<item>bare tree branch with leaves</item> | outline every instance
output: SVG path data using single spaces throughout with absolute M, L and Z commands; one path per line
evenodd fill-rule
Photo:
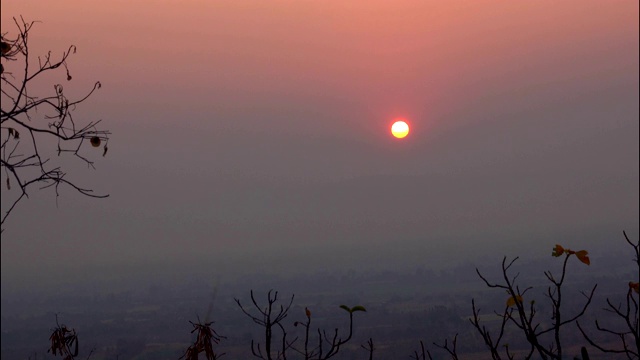
M 604 310 L 615 315 L 620 324 L 617 329 L 606 326 L 601 326 L 597 319 L 595 322 L 595 327 L 599 332 L 610 335 L 620 341 L 621 348 L 616 348 L 606 347 L 593 339 L 578 322 L 577 325 L 580 331 L 587 342 L 602 352 L 613 354 L 624 354 L 629 359 L 640 359 L 640 335 L 639 304 L 638 295 L 640 286 L 640 282 L 637 277 L 634 281 L 629 281 L 624 303 L 614 304 L 608 297 L 606 300 L 607 306 Z M 633 248 L 635 257 L 634 261 L 635 263 L 636 274 L 640 274 L 640 239 L 634 244 L 629 238 L 624 230 L 623 232 L 626 242 Z
M 309 346 L 311 322 L 312 317 L 309 309 L 305 307 L 305 314 L 307 319 L 305 322 L 295 321 L 294 326 L 302 325 L 305 329 L 304 349 L 297 349 L 292 341 L 289 345 L 293 350 L 304 356 L 305 360 L 313 359 L 324 360 L 328 359 L 338 354 L 342 346 L 349 342 L 353 336 L 353 317 L 355 312 L 366 312 L 366 309 L 362 306 L 349 307 L 343 304 L 339 307 L 349 313 L 349 331 L 346 337 L 339 336 L 339 329 L 335 328 L 332 335 L 324 330 L 317 328 L 317 334 L 318 338 L 317 345 L 310 350 Z M 369 351 L 370 359 L 373 355 L 373 342 L 371 338 L 368 346 L 363 348 Z
M 42 96 L 33 92 L 34 83 L 48 73 L 54 74 L 57 70 L 64 69 L 65 79 L 71 82 L 72 78 L 67 64 L 68 58 L 76 52 L 76 47 L 72 45 L 59 56 L 54 56 L 51 51 L 42 56 L 34 57 L 30 51 L 29 37 L 36 22 L 28 22 L 21 18 L 13 18 L 17 33 L 14 37 L 7 32 L 1 34 L 1 70 L 0 153 L 0 165 L 4 178 L 3 195 L 14 187 L 19 191 L 2 211 L 0 226 L 4 228 L 5 222 L 20 201 L 28 197 L 28 189 L 34 187 L 54 189 L 57 197 L 59 185 L 67 185 L 83 195 L 96 198 L 103 198 L 109 196 L 95 194 L 92 190 L 78 185 L 66 177 L 67 173 L 50 158 L 54 155 L 70 154 L 90 168 L 94 168 L 94 163 L 84 152 L 86 142 L 95 148 L 102 147 L 102 156 L 106 155 L 110 131 L 98 129 L 101 120 L 89 121 L 79 121 L 73 118 L 73 113 L 77 106 L 85 101 L 102 85 L 97 81 L 86 94 L 78 99 L 73 100 L 66 97 L 62 84 L 54 84 L 51 92 Z M 49 148 L 49 138 L 57 143 L 57 148 Z
M 480 309 L 476 307 L 474 299 L 472 305 L 473 316 L 470 320 L 472 324 L 481 335 L 491 354 L 492 359 L 501 359 L 500 345 L 508 324 L 515 325 L 524 335 L 530 346 L 525 358 L 530 359 L 536 352 L 541 359 L 563 359 L 563 350 L 560 336 L 562 327 L 575 322 L 583 315 L 591 302 L 597 285 L 592 288 L 590 292 L 581 292 L 585 299 L 584 305 L 573 315 L 565 319 L 563 318 L 564 312 L 562 305 L 562 287 L 566 277 L 568 259 L 574 255 L 582 263 L 589 265 L 590 261 L 587 250 L 574 251 L 556 244 L 552 254 L 556 257 L 564 256 L 561 275 L 557 278 L 549 271 L 544 272 L 545 277 L 553 284 L 547 288 L 545 296 L 551 301 L 551 326 L 546 326 L 536 318 L 537 310 L 534 300 L 529 301 L 528 306 L 525 306 L 524 299 L 527 292 L 533 288 L 527 287 L 522 290 L 516 281 L 519 275 L 510 276 L 509 271 L 518 257 L 507 263 L 507 257 L 503 258 L 501 270 L 503 277 L 503 283 L 492 283 L 476 269 L 478 275 L 488 287 L 501 289 L 505 290 L 508 296 L 505 308 L 502 313 L 495 312 L 502 320 L 498 330 L 492 334 L 480 321 Z M 504 356 L 508 359 L 513 359 L 514 355 L 506 344 L 504 350 Z
M 53 331 L 49 339 L 51 343 L 51 345 L 47 352 L 55 356 L 59 355 L 64 357 L 64 360 L 73 360 L 78 354 L 78 338 L 75 329 L 68 329 L 65 324 L 59 325 L 57 313 L 56 316 L 56 327 Z
M 204 323 L 199 320 L 195 323 L 190 321 L 194 328 L 190 333 L 196 333 L 196 339 L 192 345 L 187 349 L 185 353 L 180 359 L 191 360 L 198 360 L 200 353 L 204 353 L 207 360 L 216 360 L 221 358 L 225 354 L 216 354 L 213 348 L 213 343 L 218 344 L 224 336 L 219 335 L 212 327 L 213 322 L 206 322 Z

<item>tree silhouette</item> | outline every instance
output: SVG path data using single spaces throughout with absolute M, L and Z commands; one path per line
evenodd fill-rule
M 56 317 L 56 327 L 53 331 L 49 339 L 51 341 L 51 345 L 47 352 L 55 356 L 58 355 L 63 356 L 65 360 L 73 360 L 78 354 L 78 338 L 75 329 L 70 330 L 64 325 L 59 325 L 57 314 Z
M 305 360 L 313 359 L 326 360 L 338 354 L 340 348 L 352 339 L 353 333 L 353 317 L 355 312 L 366 312 L 366 309 L 362 306 L 349 307 L 343 304 L 339 307 L 349 313 L 349 328 L 348 335 L 344 338 L 339 335 L 339 329 L 335 328 L 332 335 L 325 330 L 317 329 L 317 346 L 311 349 L 309 347 L 311 318 L 312 320 L 311 311 L 305 307 L 305 313 L 307 320 L 303 322 L 299 321 L 294 322 L 294 326 L 302 325 L 305 328 L 304 349 L 301 350 L 294 347 L 295 340 L 290 343 L 291 348 L 303 356 Z M 370 337 L 367 346 L 363 346 L 369 353 L 369 358 L 372 359 L 374 350 L 373 341 Z
M 349 329 L 346 337 L 340 336 L 338 327 L 334 329 L 333 333 L 317 328 L 317 346 L 309 345 L 311 338 L 310 334 L 312 317 L 309 309 L 305 308 L 306 321 L 295 321 L 294 326 L 302 325 L 305 329 L 304 347 L 300 349 L 296 347 L 297 337 L 292 340 L 287 340 L 287 331 L 283 324 L 284 320 L 288 315 L 294 300 L 293 294 L 288 303 L 278 305 L 278 291 L 269 290 L 267 294 L 267 302 L 266 306 L 261 306 L 255 298 L 252 289 L 250 293 L 253 306 L 257 312 L 256 316 L 241 304 L 240 300 L 236 298 L 235 301 L 245 315 L 252 319 L 254 323 L 264 327 L 265 334 L 264 341 L 264 352 L 261 344 L 252 340 L 251 349 L 253 356 L 265 360 L 287 360 L 287 351 L 291 350 L 303 356 L 305 360 L 325 360 L 337 355 L 343 345 L 349 342 L 353 336 L 353 317 L 355 312 L 367 312 L 363 306 L 349 307 L 345 305 L 339 306 L 349 314 Z M 274 329 L 280 329 L 280 345 L 278 349 L 274 349 L 275 336 Z M 373 341 L 370 337 L 367 346 L 363 346 L 369 353 L 369 359 L 373 358 Z
M 286 352 L 290 346 L 286 339 L 287 333 L 281 322 L 287 317 L 295 296 L 293 294 L 288 304 L 277 306 L 278 298 L 278 292 L 270 290 L 267 295 L 267 305 L 263 307 L 259 305 L 255 298 L 252 289 L 250 294 L 253 305 L 258 312 L 258 315 L 254 315 L 242 306 L 240 300 L 236 298 L 235 301 L 245 315 L 251 318 L 257 324 L 264 328 L 265 333 L 264 348 L 264 353 L 259 343 L 251 342 L 251 350 L 253 355 L 258 358 L 266 360 L 279 359 L 286 360 Z M 279 328 L 281 332 L 281 348 L 273 353 L 273 349 L 272 344 L 274 335 L 273 328 Z
M 35 83 L 50 73 L 55 74 L 57 70 L 64 69 L 67 82 L 72 80 L 67 63 L 68 58 L 76 52 L 76 47 L 71 45 L 58 57 L 53 56 L 51 50 L 42 56 L 35 57 L 30 53 L 29 36 L 36 22 L 27 22 L 22 18 L 13 20 L 18 33 L 13 37 L 3 31 L 1 38 L 1 105 L 0 118 L 1 132 L 0 165 L 2 169 L 3 185 L 3 199 L 13 188 L 19 193 L 13 193 L 5 209 L 3 205 L 0 227 L 4 228 L 5 222 L 18 203 L 28 196 L 28 190 L 34 187 L 54 189 L 57 197 L 59 185 L 67 185 L 82 194 L 90 197 L 101 198 L 109 196 L 94 194 L 92 190 L 80 186 L 67 178 L 66 173 L 61 166 L 51 159 L 52 155 L 70 154 L 84 163 L 90 168 L 94 168 L 94 162 L 83 152 L 86 141 L 93 147 L 103 147 L 102 154 L 106 156 L 109 131 L 97 129 L 100 121 L 77 121 L 72 115 L 78 104 L 84 102 L 102 85 L 98 82 L 81 98 L 74 100 L 67 98 L 61 84 L 53 85 L 52 93 L 38 94 L 33 88 Z
M 199 321 L 196 323 L 190 321 L 194 328 L 191 332 L 192 333 L 196 332 L 196 339 L 192 345 L 187 349 L 185 353 L 180 359 L 191 360 L 198 360 L 200 353 L 204 353 L 207 360 L 218 360 L 223 354 L 216 354 L 213 349 L 213 343 L 218 344 L 223 337 L 216 332 L 212 327 L 213 322 L 207 322 L 203 323 Z
M 563 306 L 563 289 L 567 274 L 567 267 L 570 258 L 574 257 L 583 264 L 590 265 L 590 259 L 586 250 L 576 251 L 557 245 L 553 248 L 552 256 L 564 258 L 559 276 L 545 270 L 544 275 L 550 284 L 544 294 L 550 304 L 550 322 L 540 311 L 543 307 L 537 304 L 531 291 L 531 286 L 522 287 L 518 280 L 520 273 L 513 274 L 512 268 L 518 257 L 509 261 L 504 256 L 501 265 L 502 281 L 492 282 L 476 268 L 476 273 L 488 288 L 500 289 L 506 293 L 506 300 L 502 311 L 493 311 L 500 325 L 489 328 L 486 324 L 487 317 L 481 315 L 481 309 L 476 306 L 476 301 L 472 298 L 472 315 L 469 320 L 471 324 L 480 335 L 492 359 L 513 359 L 517 356 L 523 356 L 526 360 L 536 356 L 541 359 L 564 359 L 561 337 L 562 330 L 571 324 L 576 323 L 585 313 L 593 298 L 597 284 L 588 292 L 581 291 L 585 302 L 575 310 L 575 305 L 569 305 L 573 313 L 567 317 L 567 305 Z M 517 354 L 505 340 L 508 334 L 513 335 L 522 334 L 521 342 L 529 346 L 522 354 Z M 442 344 L 432 343 L 437 347 L 446 351 L 451 359 L 457 359 L 457 334 L 450 343 L 446 340 Z M 421 341 L 419 350 L 414 352 L 412 357 L 417 360 L 433 357 Z M 588 359 L 587 349 L 582 349 L 582 359 Z
M 623 306 L 620 302 L 617 305 L 608 298 L 606 300 L 607 306 L 604 310 L 615 315 L 619 324 L 615 329 L 607 326 L 603 326 L 595 319 L 595 326 L 598 331 L 602 333 L 607 334 L 619 340 L 621 347 L 615 348 L 604 346 L 593 339 L 578 322 L 577 325 L 580 331 L 589 344 L 593 346 L 602 352 L 612 354 L 623 354 L 629 359 L 636 359 L 640 358 L 640 332 L 639 309 L 638 292 L 639 294 L 639 282 L 637 277 L 634 281 L 629 281 Z M 635 244 L 630 240 L 625 231 L 622 231 L 626 241 L 634 249 L 635 257 L 634 262 L 635 264 L 636 274 L 640 274 L 640 240 Z
M 585 299 L 582 307 L 569 317 L 565 319 L 565 310 L 562 306 L 563 294 L 563 285 L 566 278 L 568 261 L 574 255 L 582 263 L 589 265 L 590 261 L 587 250 L 574 251 L 557 245 L 553 249 L 552 256 L 557 257 L 564 256 L 562 269 L 558 278 L 549 271 L 545 271 L 544 275 L 551 284 L 548 288 L 545 295 L 551 303 L 551 323 L 547 324 L 544 320 L 540 320 L 536 317 L 538 310 L 535 300 L 531 299 L 525 304 L 526 293 L 533 287 L 521 288 L 516 281 L 519 275 L 510 276 L 510 269 L 518 257 L 508 262 L 504 256 L 501 267 L 503 283 L 492 283 L 476 269 L 477 274 L 489 288 L 503 289 L 509 295 L 502 313 L 494 312 L 501 320 L 501 324 L 496 334 L 492 335 L 489 329 L 481 324 L 480 309 L 476 307 L 474 299 L 472 302 L 473 317 L 470 321 L 482 337 L 493 359 L 501 359 L 500 345 L 507 325 L 511 324 L 521 331 L 530 346 L 525 357 L 530 358 L 535 352 L 542 359 L 563 359 L 563 348 L 560 338 L 561 330 L 566 326 L 576 322 L 578 318 L 582 317 L 592 300 L 597 284 L 588 292 L 581 292 Z M 505 358 L 512 359 L 514 355 L 507 344 L 503 344 Z

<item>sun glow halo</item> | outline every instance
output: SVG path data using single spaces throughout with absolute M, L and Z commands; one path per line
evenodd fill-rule
M 391 127 L 391 132 L 393 136 L 399 139 L 401 139 L 407 136 L 409 132 L 409 127 L 407 123 L 403 120 L 399 119 L 395 121 Z

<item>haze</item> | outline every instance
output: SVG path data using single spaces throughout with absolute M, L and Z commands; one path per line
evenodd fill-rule
M 69 177 L 111 197 L 96 201 L 65 190 L 56 202 L 53 191 L 34 192 L 16 211 L 2 235 L 2 290 L 32 283 L 85 280 L 108 274 L 129 277 L 152 272 L 184 277 L 196 271 L 214 275 L 241 271 L 283 274 L 322 269 L 410 268 L 476 261 L 479 257 L 525 254 L 548 256 L 554 243 L 605 251 L 611 242 L 620 243 L 623 228 L 637 240 L 639 217 L 639 52 L 638 1 L 399 1 L 278 1 L 21 1 L 2 1 L 2 32 L 14 32 L 12 16 L 41 21 L 31 33 L 32 53 L 59 52 L 74 43 L 79 51 L 68 63 L 74 80 L 63 85 L 70 94 L 81 95 L 98 79 L 104 87 L 76 110 L 77 118 L 101 119 L 112 134 L 106 158 L 95 153 L 97 171 L 71 163 Z M 412 133 L 403 142 L 392 139 L 387 128 L 396 116 L 409 119 Z M 40 91 L 50 91 L 51 83 L 43 83 Z

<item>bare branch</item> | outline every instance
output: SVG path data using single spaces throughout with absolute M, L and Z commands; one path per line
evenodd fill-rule
M 44 56 L 39 56 L 35 65 L 32 65 L 32 57 L 30 53 L 29 36 L 35 22 L 26 22 L 22 17 L 13 19 L 17 32 L 15 38 L 9 38 L 6 33 L 2 34 L 2 71 L 0 75 L 2 104 L 0 111 L 0 165 L 3 169 L 7 188 L 3 190 L 3 197 L 12 195 L 4 193 L 11 191 L 12 183 L 19 190 L 2 210 L 0 226 L 4 226 L 7 219 L 21 201 L 28 197 L 28 190 L 34 185 L 38 184 L 40 189 L 54 188 L 57 196 L 59 185 L 68 186 L 83 195 L 98 198 L 103 198 L 109 195 L 95 195 L 92 190 L 78 185 L 73 181 L 65 178 L 66 172 L 51 162 L 51 155 L 69 153 L 93 170 L 94 162 L 81 152 L 88 141 L 93 148 L 103 145 L 105 155 L 110 131 L 97 129 L 100 120 L 88 122 L 79 126 L 73 118 L 73 112 L 77 106 L 87 100 L 102 84 L 97 81 L 86 94 L 75 100 L 68 99 L 61 84 L 53 85 L 53 94 L 38 96 L 30 92 L 31 84 L 43 74 L 63 68 L 68 82 L 72 78 L 66 61 L 76 52 L 76 47 L 72 44 L 56 59 L 49 50 Z M 48 138 L 57 140 L 57 149 L 49 149 L 42 145 Z M 30 141 L 26 142 L 21 141 L 21 134 L 27 135 Z M 11 68 L 21 68 L 20 72 L 12 72 Z

